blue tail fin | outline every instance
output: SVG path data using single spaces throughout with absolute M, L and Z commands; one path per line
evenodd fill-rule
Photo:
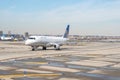
M 70 25 L 67 25 L 67 27 L 63 37 L 66 38 L 68 38 L 69 33 L 69 29 Z

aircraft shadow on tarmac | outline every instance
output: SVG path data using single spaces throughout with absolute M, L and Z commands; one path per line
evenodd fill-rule
M 42 48 L 39 48 L 34 51 L 53 51 L 51 50 L 58 51 L 67 51 L 72 49 L 70 48 L 62 48 L 59 50 L 53 49 L 55 48 L 47 48 L 46 50 L 42 50 Z M 32 51 L 31 49 L 30 51 Z

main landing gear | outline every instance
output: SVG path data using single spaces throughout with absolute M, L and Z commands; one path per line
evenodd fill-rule
M 32 51 L 35 51 L 37 48 L 37 46 L 32 46 Z
M 46 47 L 43 46 L 42 49 L 45 50 L 46 50 Z
M 60 46 L 56 45 L 54 45 L 54 47 L 56 50 L 60 50 Z
M 32 46 L 32 51 L 35 51 L 38 47 L 39 46 Z M 46 50 L 47 49 L 44 45 L 42 48 L 42 50 Z

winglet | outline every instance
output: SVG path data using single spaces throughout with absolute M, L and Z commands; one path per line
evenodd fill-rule
M 70 25 L 67 25 L 67 27 L 63 37 L 66 38 L 68 38 Z

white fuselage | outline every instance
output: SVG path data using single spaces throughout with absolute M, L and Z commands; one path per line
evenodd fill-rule
M 69 39 L 61 37 L 56 37 L 52 36 L 54 37 L 48 36 L 30 36 L 29 39 L 28 38 L 25 42 L 26 45 L 31 46 L 43 46 L 47 47 L 57 45 L 61 46 L 62 45 Z

